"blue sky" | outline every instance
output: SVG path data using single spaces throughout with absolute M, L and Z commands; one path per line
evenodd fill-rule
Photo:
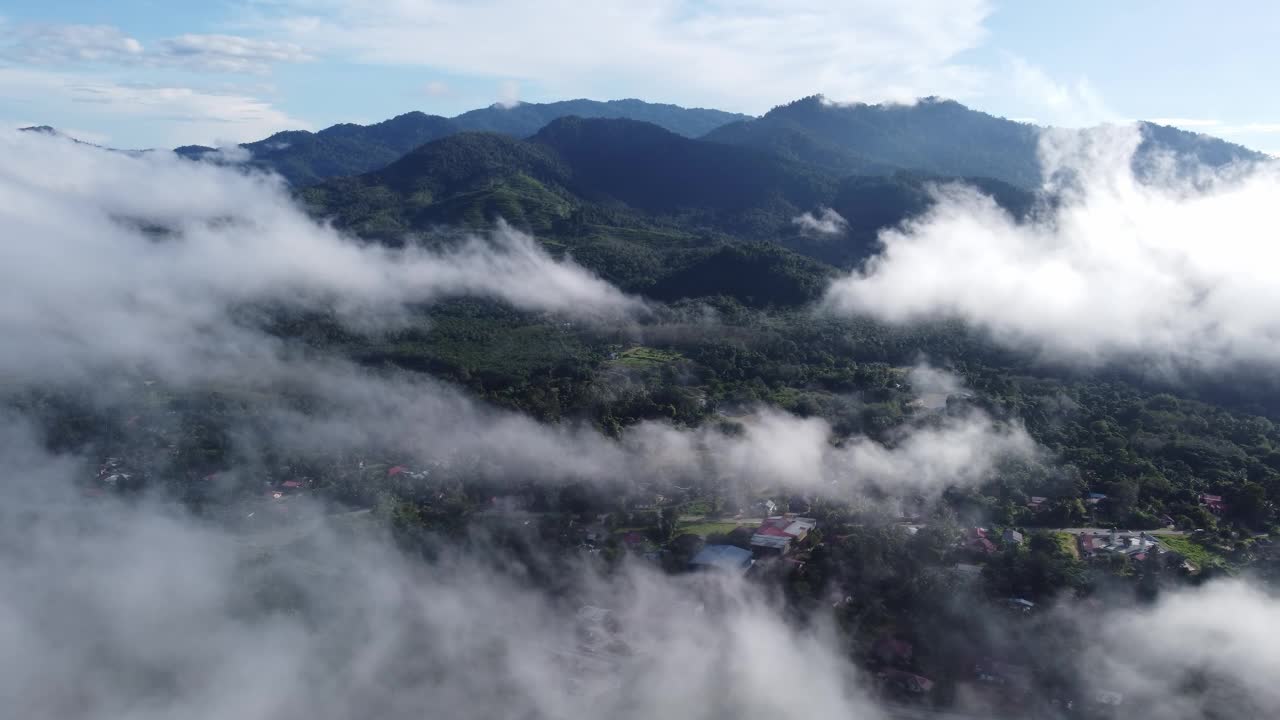
M 339 121 L 371 122 L 413 109 L 448 115 L 500 101 L 631 97 L 755 113 L 816 91 L 840 101 L 903 101 L 928 94 L 950 97 L 995 114 L 1047 124 L 1082 125 L 1139 118 L 1162 121 L 1280 153 L 1280 96 L 1270 91 L 1280 52 L 1271 34 L 1280 24 L 1280 3 L 1236 2 L 1229 7 L 1199 2 L 989 2 L 985 0 L 867 0 L 855 2 L 682 0 L 569 2 L 565 0 L 239 0 L 195 2 L 48 0 L 9 0 L 0 11 L 0 124 L 52 124 L 90 140 L 131 147 L 238 142 L 293 128 L 318 129 Z

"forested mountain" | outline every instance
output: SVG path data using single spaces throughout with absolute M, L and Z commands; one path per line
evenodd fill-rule
M 832 177 L 807 166 L 752 149 L 733 148 L 685 138 L 651 124 L 629 120 L 593 120 L 565 118 L 554 121 L 529 140 L 534 144 L 550 147 L 574 169 L 570 185 L 579 196 L 589 199 L 616 200 L 634 208 L 662 214 L 701 209 L 719 213 L 779 209 L 787 213 L 830 198 L 833 188 Z
M 309 185 L 327 178 L 354 175 L 387 165 L 419 145 L 458 132 L 460 128 L 448 119 L 415 111 L 376 124 L 365 126 L 349 123 L 335 125 L 315 133 L 302 130 L 279 132 L 265 139 L 241 145 L 252 154 L 250 162 L 254 165 L 273 170 L 295 185 Z M 187 157 L 198 157 L 214 149 L 198 146 L 188 146 L 174 150 Z
M 716 110 L 682 108 L 674 105 L 648 103 L 638 100 L 599 101 L 573 100 L 545 104 L 521 103 L 511 106 L 496 105 L 467 112 L 452 119 L 413 111 L 379 123 L 365 126 L 349 123 L 335 125 L 314 133 L 302 130 L 280 132 L 262 140 L 241 145 L 252 154 L 251 164 L 276 171 L 294 185 L 307 186 L 330 178 L 356 175 L 384 167 L 420 145 L 436 139 L 467 130 L 491 131 L 519 138 L 528 137 L 555 119 L 570 115 L 585 117 L 626 118 L 650 122 L 676 133 L 692 137 L 702 135 L 720 125 L 748 117 Z M 197 158 L 213 152 L 214 148 L 202 146 L 182 146 L 174 151 L 186 157 Z
M 523 138 L 532 135 L 556 118 L 567 117 L 628 119 L 648 122 L 687 137 L 699 137 L 726 123 L 750 119 L 749 115 L 702 108 L 684 108 L 673 104 L 650 103 L 635 99 L 603 101 L 576 99 L 549 103 L 517 103 L 513 105 L 498 104 L 466 112 L 451 119 L 463 129 L 499 132 Z
M 886 165 L 940 175 L 989 177 L 1026 188 L 1038 187 L 1042 180 L 1036 152 L 1040 128 L 976 111 L 950 100 L 926 98 L 912 105 L 834 104 L 816 95 L 775 108 L 759 119 L 736 122 L 715 129 L 703 137 L 707 140 L 763 149 L 844 172 L 874 172 Z M 1215 138 L 1143 122 L 1145 140 L 1134 162 L 1141 167 L 1155 152 L 1168 151 L 1215 167 L 1239 160 L 1261 160 L 1263 155 Z
M 816 167 L 831 175 L 890 175 L 905 169 L 926 175 L 988 177 L 1031 190 L 1042 184 L 1036 150 L 1040 128 L 975 111 L 953 101 L 927 98 L 913 105 L 836 105 L 814 95 L 779 107 L 760 118 L 715 110 L 651 103 L 632 99 L 603 102 L 582 99 L 548 103 L 497 104 L 449 118 L 414 111 L 368 126 L 345 123 L 316 132 L 286 131 L 242 146 L 252 154 L 251 164 L 278 172 L 295 186 L 308 186 L 327 179 L 362 174 L 385 167 L 421 144 L 464 131 L 487 131 L 527 139 L 561 118 L 610 119 L 649 122 L 674 135 L 748 148 L 795 163 Z M 1146 161 L 1157 151 L 1172 152 L 1181 168 L 1200 162 L 1216 166 L 1239 160 L 1260 160 L 1262 155 L 1222 140 L 1145 122 L 1142 127 L 1147 139 L 1134 163 L 1144 170 L 1153 166 Z M 719 163 L 713 150 L 668 139 L 664 152 L 677 153 L 694 149 L 709 162 Z M 698 161 L 689 162 L 684 186 L 664 188 L 673 196 L 698 186 Z M 215 149 L 202 146 L 184 146 L 174 150 L 185 157 L 202 157 Z M 606 148 L 619 157 L 644 141 L 639 135 L 618 148 Z M 744 167 L 737 186 L 750 185 L 754 179 Z M 567 131 L 562 127 L 543 138 L 549 143 Z
M 496 133 L 465 132 L 428 143 L 385 168 L 357 177 L 334 179 L 305 190 L 303 195 L 316 212 L 367 238 L 399 243 L 407 233 L 429 233 L 440 226 L 487 227 L 499 218 L 534 233 L 546 244 L 570 250 L 580 262 L 626 289 L 664 299 L 728 294 L 750 305 L 795 304 L 815 299 L 835 267 L 854 267 L 874 251 L 877 231 L 925 210 L 930 202 L 929 185 L 953 178 L 908 173 L 840 178 L 831 170 L 753 149 L 689 139 L 648 123 L 622 119 L 570 118 L 557 119 L 527 141 Z M 1034 203 L 1034 195 L 996 180 L 970 178 L 1012 212 L 1025 213 Z M 836 209 L 848 222 L 828 233 L 809 233 L 793 221 L 801 215 L 826 208 Z

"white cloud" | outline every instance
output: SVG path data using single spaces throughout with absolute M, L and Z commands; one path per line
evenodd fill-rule
M 1019 57 L 1010 56 L 1006 58 L 1007 75 L 1000 79 L 992 79 L 995 84 L 1008 83 L 1007 95 L 1015 99 L 1019 106 L 1051 125 L 1063 127 L 1082 127 L 1118 120 L 1117 115 L 1109 109 L 1099 93 L 1086 78 L 1081 77 L 1071 82 L 1061 82 L 1053 78 L 1041 68 Z
M 1271 715 L 1280 704 L 1280 690 L 1275 683 L 1280 667 L 1276 630 L 1280 625 L 1280 605 L 1272 594 L 1243 580 L 1223 579 L 1196 588 L 1179 590 L 1163 595 L 1154 607 L 1121 609 L 1082 624 L 1090 629 L 1082 672 L 1096 689 L 1122 693 L 1129 707 L 1140 707 L 1149 716 L 1185 720 L 1211 716 L 1234 717 L 1259 717 Z
M 26 105 L 28 113 L 53 118 L 79 115 L 89 109 L 94 114 L 124 119 L 153 130 L 145 134 L 152 145 L 176 145 L 192 143 L 213 144 L 218 141 L 241 142 L 255 140 L 284 129 L 307 129 L 309 124 L 277 108 L 266 100 L 236 91 L 219 92 L 181 86 L 130 84 L 120 83 L 94 75 L 0 67 L 0 95 L 10 102 Z
M 843 232 L 848 226 L 848 221 L 832 208 L 820 208 L 817 216 L 812 212 L 806 212 L 791 219 L 792 223 L 797 226 L 803 231 L 824 235 L 833 235 Z
M 406 557 L 391 543 L 336 520 L 298 523 L 315 527 L 285 548 L 260 536 L 236 534 L 157 503 L 87 502 L 72 494 L 80 459 L 48 455 L 7 421 L 0 425 L 0 612 L 0 693 L 14 716 L 128 720 L 304 717 L 327 720 L 360 716 L 402 720 L 434 716 L 474 720 L 507 717 L 642 720 L 661 717 L 762 719 L 788 715 L 874 719 L 882 716 L 863 686 L 864 678 L 824 625 L 806 629 L 789 620 L 759 587 L 725 575 L 670 576 L 629 561 L 608 575 L 564 556 L 556 558 L 557 591 L 547 589 L 510 561 L 499 546 L 466 551 L 459 542 L 427 559 Z M 585 604 L 607 608 L 617 626 L 583 624 L 576 611 Z
M 185 34 L 159 42 L 159 51 L 153 57 L 153 61 L 161 64 L 172 63 L 193 68 L 219 72 L 236 72 L 265 73 L 275 63 L 294 63 L 303 62 L 313 59 L 299 45 L 230 35 L 212 34 Z
M 8 42 L 0 50 L 0 54 L 20 62 L 40 64 L 89 63 L 97 62 L 114 63 L 133 63 L 141 60 L 144 53 L 143 44 L 114 27 L 105 25 L 46 25 L 19 26 L 6 33 Z
M 510 108 L 519 104 L 520 100 L 520 86 L 519 82 L 512 80 L 508 80 L 501 83 L 499 87 L 499 94 L 497 102 L 503 107 Z
M 1274 166 L 1230 168 L 1215 177 L 1203 172 L 1193 188 L 1183 179 L 1168 177 L 1147 182 L 1136 181 L 1130 161 L 1142 138 L 1135 127 L 1112 127 L 1083 132 L 1048 132 L 1041 137 L 1042 164 L 1060 196 L 1057 206 L 1019 223 L 977 190 L 953 185 L 935 189 L 936 205 L 922 217 L 881 233 L 884 253 L 830 288 L 827 299 L 830 308 L 904 322 L 939 316 L 959 317 L 987 330 L 1006 343 L 1037 348 L 1056 358 L 1091 361 L 1140 355 L 1160 363 L 1212 367 L 1235 362 L 1280 362 L 1280 291 L 1270 273 L 1280 260 L 1273 237 L 1279 224 L 1273 199 L 1280 193 L 1280 171 Z
M 826 2 L 728 4 L 670 0 L 640 4 L 618 0 L 588 4 L 558 0 L 534 5 L 507 1 L 479 3 L 444 0 L 425 2 L 340 2 L 302 0 L 270 6 L 259 23 L 263 31 L 315 50 L 365 63 L 427 66 L 457 74 L 521 80 L 558 96 L 613 96 L 622 88 L 630 95 L 759 112 L 776 103 L 816 92 L 847 100 L 906 100 L 937 92 L 960 96 L 978 82 L 978 71 L 956 62 L 954 56 L 983 42 L 983 22 L 991 10 L 985 0 L 864 1 L 834 5 Z
M 162 150 L 137 157 L 80 146 L 56 137 L 12 132 L 0 138 L 8 169 L 0 179 L 0 213 L 9 241 L 0 246 L 0 332 L 10 339 L 0 354 L 0 374 L 53 379 L 88 372 L 88 368 L 134 368 L 150 365 L 154 372 L 181 377 L 193 373 L 200 362 L 229 363 L 244 354 L 269 356 L 274 347 L 232 320 L 233 310 L 249 302 L 332 309 L 354 323 L 393 321 L 404 304 L 468 294 L 504 299 L 518 306 L 587 318 L 608 318 L 642 308 L 641 304 L 574 264 L 553 261 L 529 238 L 503 227 L 488 239 L 474 238 L 448 251 L 365 247 L 304 215 L 275 178 L 243 174 L 232 168 L 188 162 Z
M 177 67 L 195 70 L 232 73 L 267 73 L 273 64 L 303 62 L 313 59 L 295 44 L 223 34 L 186 34 L 160 40 L 152 50 L 118 28 L 106 25 L 19 25 L 7 32 L 0 40 L 6 39 L 0 50 L 4 56 L 23 63 L 45 65 L 108 64 L 159 67 Z

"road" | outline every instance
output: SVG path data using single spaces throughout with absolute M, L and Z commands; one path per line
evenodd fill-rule
M 1076 535 L 1081 533 L 1096 534 L 1109 534 L 1112 528 L 1087 528 L 1048 528 L 1043 530 L 1051 532 L 1066 532 Z M 1159 536 L 1180 536 L 1189 534 L 1185 531 L 1168 528 L 1160 528 L 1158 529 L 1145 531 L 1148 535 Z M 1116 528 L 1117 532 L 1123 534 L 1134 534 L 1144 531 L 1138 530 L 1127 530 L 1123 528 Z M 1034 531 L 1040 528 L 1027 528 Z

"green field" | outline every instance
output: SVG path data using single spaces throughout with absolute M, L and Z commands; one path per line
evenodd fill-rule
M 1160 543 L 1170 550 L 1183 556 L 1201 570 L 1209 566 L 1225 566 L 1225 559 L 1215 551 L 1189 538 L 1180 536 L 1164 536 L 1159 538 Z
M 681 524 L 678 529 L 679 534 L 688 533 L 699 535 L 705 537 L 712 534 L 726 534 L 743 525 L 734 521 L 722 521 L 720 522 L 701 522 Z

